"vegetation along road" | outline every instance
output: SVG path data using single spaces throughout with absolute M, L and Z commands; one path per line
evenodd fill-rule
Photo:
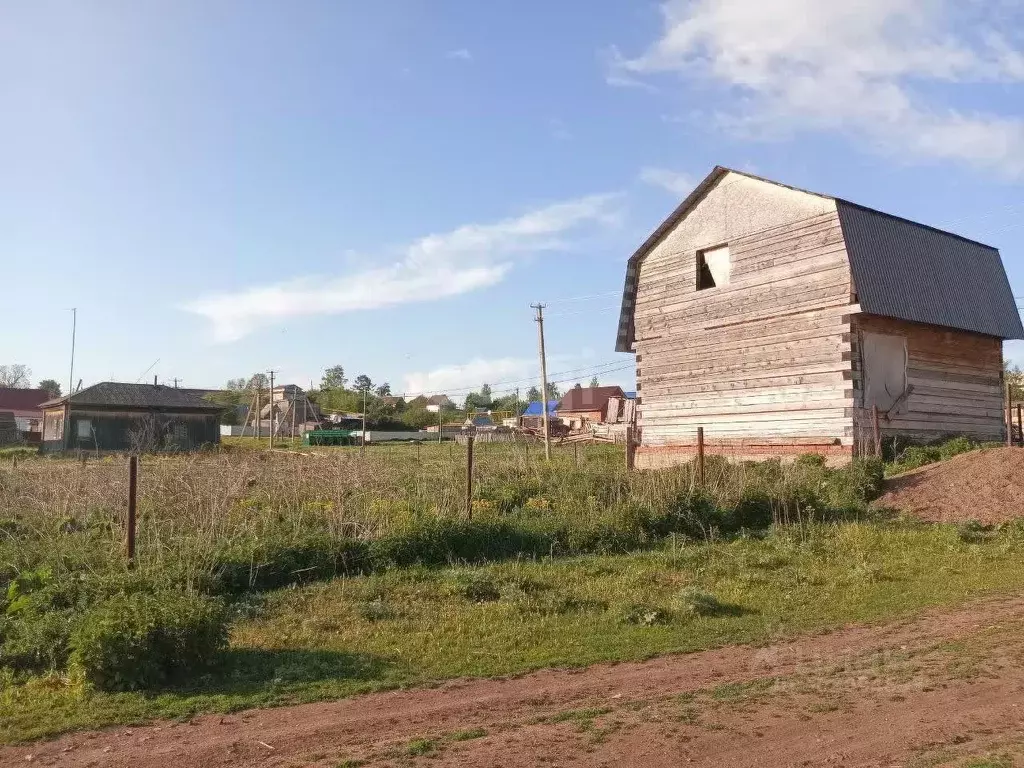
M 0 764 L 131 765 L 403 765 L 441 758 L 444 764 L 677 765 L 1012 765 L 1024 742 L 1019 709 L 1024 628 L 1024 525 L 929 524 L 868 505 L 881 491 L 881 473 L 939 459 L 973 446 L 957 443 L 886 467 L 867 461 L 832 470 L 811 456 L 790 465 L 710 463 L 706 488 L 697 487 L 691 467 L 627 474 L 614 447 L 559 452 L 550 465 L 525 446 L 489 446 L 479 452 L 471 518 L 467 513 L 461 448 L 444 446 L 264 453 L 232 447 L 217 454 L 142 459 L 137 567 L 128 569 L 123 553 L 124 460 L 31 459 L 0 463 L 4 613 L 1 624 Z

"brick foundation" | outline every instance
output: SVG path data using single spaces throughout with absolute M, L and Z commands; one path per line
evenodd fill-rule
M 759 444 L 751 442 L 706 442 L 705 447 L 705 457 L 724 456 L 731 460 L 739 461 L 750 460 L 757 461 L 771 458 L 794 459 L 799 455 L 810 453 L 826 456 L 826 463 L 831 466 L 839 466 L 849 463 L 853 457 L 853 446 L 838 444 L 834 442 L 817 444 Z M 642 445 L 637 448 L 635 460 L 637 469 L 661 468 L 679 464 L 692 460 L 696 454 L 696 447 L 693 443 L 682 445 Z

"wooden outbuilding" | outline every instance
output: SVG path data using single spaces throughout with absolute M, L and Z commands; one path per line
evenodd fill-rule
M 220 442 L 219 417 L 222 407 L 185 390 L 161 385 L 103 382 L 43 404 L 43 452 L 54 452 L 70 450 L 143 452 L 163 450 L 187 451 Z
M 1005 436 L 1002 340 L 1024 338 L 1024 330 L 998 251 L 990 246 L 829 196 L 814 193 L 717 166 L 628 260 L 616 350 L 635 353 L 639 439 L 637 466 L 655 466 L 688 459 L 694 452 L 698 427 L 703 427 L 709 451 L 744 458 L 816 452 L 840 462 L 871 448 L 874 410 L 878 410 L 881 438 L 899 437 L 922 442 L 953 435 L 1000 441 Z

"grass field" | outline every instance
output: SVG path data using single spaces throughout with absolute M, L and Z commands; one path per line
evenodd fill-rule
M 1024 532 L 1014 526 L 995 532 L 873 520 L 865 504 L 876 491 L 882 467 L 865 464 L 833 471 L 811 456 L 791 465 L 710 463 L 708 487 L 695 488 L 692 467 L 626 474 L 621 452 L 612 446 L 560 452 L 546 465 L 536 447 L 489 445 L 478 452 L 472 520 L 465 509 L 464 448 L 404 445 L 295 454 L 240 451 L 142 459 L 138 564 L 129 570 L 123 554 L 124 459 L 38 459 L 0 467 L 0 551 L 6 595 L 0 627 L 0 740 L 22 740 L 76 728 L 324 698 L 468 675 L 498 675 L 555 665 L 576 665 L 757 641 L 854 621 L 882 619 L 991 592 L 1021 587 Z M 220 652 L 221 626 L 231 640 Z

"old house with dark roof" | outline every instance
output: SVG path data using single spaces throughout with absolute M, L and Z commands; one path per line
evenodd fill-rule
M 43 403 L 43 451 L 80 450 L 114 451 L 193 450 L 203 446 L 218 443 L 220 438 L 219 419 L 221 407 L 185 390 L 161 385 L 102 382 L 66 396 Z
M 686 459 L 693 453 L 698 426 L 704 428 L 707 444 L 718 453 L 747 457 L 816 451 L 841 461 L 864 449 L 877 411 L 882 438 L 899 435 L 919 442 L 957 434 L 995 441 L 1004 437 L 1002 341 L 1024 337 L 1019 313 L 998 252 L 994 247 L 829 196 L 813 193 L 717 166 L 628 260 L 616 349 L 635 353 L 640 437 L 637 466 L 652 466 Z

